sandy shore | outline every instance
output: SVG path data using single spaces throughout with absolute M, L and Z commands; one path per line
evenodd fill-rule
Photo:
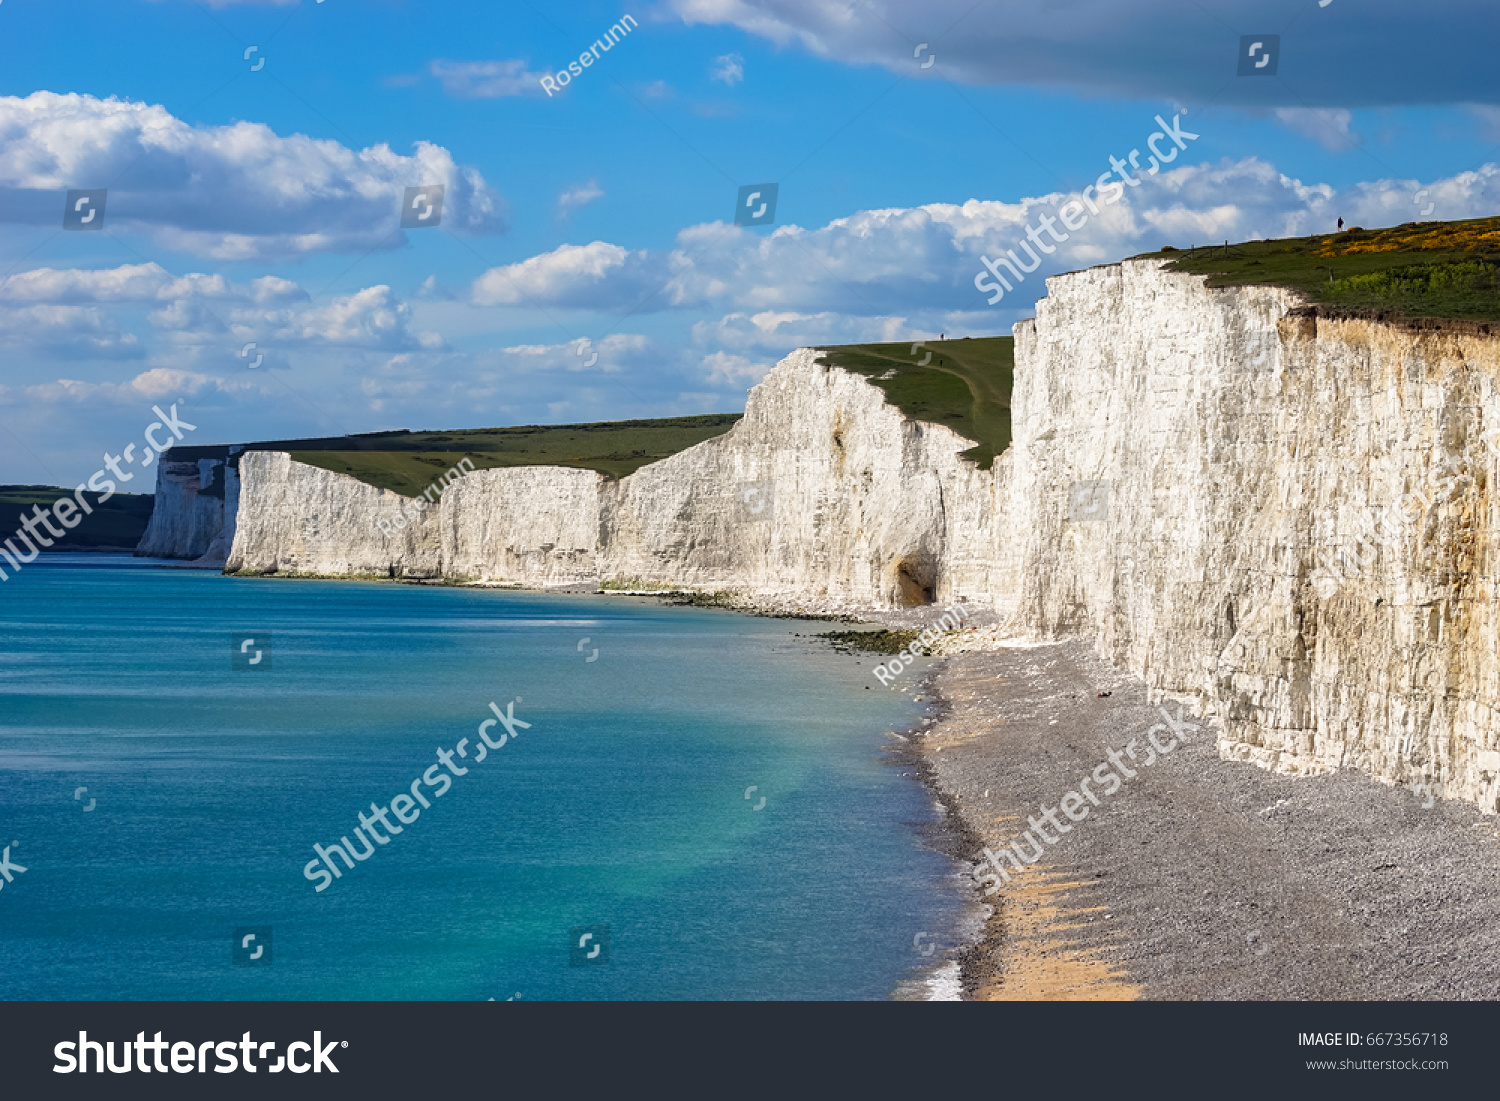
M 1110 795 L 1093 782 L 1099 804 L 1077 823 L 1055 810 L 1067 833 L 1041 823 L 1055 843 L 1040 844 L 1041 857 L 987 900 L 976 885 L 975 903 L 991 905 L 982 940 L 960 960 L 965 996 L 987 999 L 1494 999 L 1500 991 L 1500 820 L 1468 805 L 1429 799 L 1351 771 L 1318 778 L 1291 778 L 1219 758 L 1212 719 L 1167 756 L 1148 751 L 1145 733 L 1165 719 L 1140 682 L 1111 669 L 1083 640 L 955 654 L 928 675 L 919 692 L 935 702 L 934 721 L 912 739 L 918 770 L 950 812 L 954 846 L 975 862 L 985 844 L 998 853 L 1093 772 L 1135 739 L 1137 756 L 1120 758 L 1135 774 Z

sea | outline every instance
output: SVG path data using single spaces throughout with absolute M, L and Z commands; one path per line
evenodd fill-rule
M 940 851 L 941 812 L 898 752 L 923 705 L 873 679 L 871 655 L 841 654 L 813 636 L 833 625 L 671 605 L 649 598 L 371 582 L 230 578 L 123 555 L 50 554 L 0 585 L 0 999 L 374 1000 L 875 999 L 933 995 L 952 985 L 967 893 L 958 867 Z M 333 847 L 345 839 L 364 859 L 347 862 Z

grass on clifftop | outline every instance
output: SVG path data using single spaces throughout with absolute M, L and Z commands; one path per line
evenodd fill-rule
M 36 529 L 63 549 L 110 547 L 134 549 L 143 536 L 152 512 L 154 497 L 148 494 L 116 494 L 101 505 L 100 495 L 85 491 L 83 497 L 95 511 L 83 517 L 78 526 L 66 531 L 62 539 L 55 539 L 42 524 Z M 54 502 L 74 496 L 71 490 L 55 487 L 30 485 L 24 486 L 0 486 L 0 541 L 11 537 L 21 526 L 22 515 L 31 516 L 37 504 L 46 511 Z
M 293 460 L 351 476 L 372 485 L 414 497 L 467 456 L 478 470 L 527 466 L 557 466 L 592 470 L 617 478 L 730 430 L 741 414 L 718 414 L 705 416 L 553 426 L 530 426 L 444 432 L 410 433 L 354 450 L 332 448 L 291 451 Z
M 1500 217 L 1452 222 L 1422 222 L 1369 231 L 1354 226 L 1339 233 L 1181 250 L 1169 248 L 1137 258 L 1175 259 L 1167 270 L 1209 275 L 1208 286 L 1279 285 L 1302 291 L 1319 304 L 1356 310 L 1390 311 L 1399 317 L 1500 321 Z
M 1010 406 L 1013 372 L 1013 337 L 993 337 L 922 342 L 913 355 L 913 342 L 820 347 L 820 362 L 860 374 L 884 391 L 889 402 L 914 419 L 945 425 L 978 444 L 961 456 L 988 470 L 996 456 L 1007 448 L 1011 439 Z
M 467 456 L 478 470 L 527 466 L 556 466 L 595 470 L 616 479 L 728 431 L 743 414 L 713 414 L 689 417 L 547 426 L 526 426 L 448 431 L 400 431 L 314 439 L 260 442 L 249 445 L 249 451 L 287 451 L 295 461 L 350 476 L 376 487 L 414 498 Z M 175 447 L 171 453 L 173 459 L 225 458 L 228 447 Z

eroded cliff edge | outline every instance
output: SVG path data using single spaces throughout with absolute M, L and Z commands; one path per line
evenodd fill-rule
M 291 459 L 285 452 L 248 451 L 239 457 L 239 514 L 225 568 L 228 573 L 413 578 L 545 587 L 593 583 L 612 588 L 727 590 L 765 602 L 797 597 L 863 608 L 920 605 L 954 596 L 992 604 L 1008 586 L 997 579 L 995 475 L 957 458 L 972 442 L 946 428 L 907 419 L 859 376 L 818 364 L 818 353 L 804 348 L 788 357 L 750 394 L 745 417 L 727 432 L 615 481 L 592 471 L 540 466 L 476 471 L 455 482 L 430 506 Z
M 1499 522 L 1491 496 L 1500 426 L 1496 338 L 1474 326 L 1410 328 L 1368 319 L 1321 317 L 1293 292 L 1263 287 L 1208 289 L 1200 276 L 1169 273 L 1145 259 L 1052 278 L 1035 320 L 1018 324 L 1011 448 L 986 472 L 957 457 L 971 442 L 942 427 L 908 419 L 860 376 L 819 364 L 816 351 L 793 352 L 750 394 L 744 419 L 729 432 L 616 481 L 588 471 L 533 467 L 472 473 L 418 517 L 409 500 L 271 452 L 245 452 L 227 572 L 433 578 L 540 586 L 587 582 L 609 587 L 729 590 L 770 604 L 796 598 L 833 607 L 887 607 L 962 600 L 1013 615 L 1020 630 L 1044 638 L 1087 633 L 1103 653 L 1162 693 L 1190 697 L 1223 721 L 1223 753 L 1295 773 L 1355 766 L 1390 782 L 1441 784 L 1443 793 L 1494 810 L 1500 793 L 1500 658 L 1490 545 Z M 377 523 L 404 510 L 411 522 L 388 537 Z M 1107 484 L 1107 493 L 1080 496 L 1079 483 Z
M 1320 317 L 1293 293 L 1262 287 L 1208 289 L 1198 277 L 1165 273 L 1153 262 L 1130 262 L 1053 279 L 1035 320 L 1017 325 L 1012 498 L 1022 510 L 1014 530 L 1026 543 L 1020 593 L 1021 620 L 1040 636 L 1091 633 L 1100 651 L 1162 692 L 1192 696 L 1223 721 L 1222 752 L 1287 771 L 1311 773 L 1353 766 L 1392 782 L 1440 784 L 1443 794 L 1496 810 L 1500 687 L 1492 546 L 1499 521 L 1492 498 L 1500 408 L 1496 387 L 1500 342 L 1474 326 L 1412 328 L 1373 321 Z M 1107 519 L 1069 520 L 1069 490 L 1085 479 L 1109 481 Z

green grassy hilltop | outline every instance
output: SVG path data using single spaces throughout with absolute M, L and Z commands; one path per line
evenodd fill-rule
M 1004 451 L 1011 441 L 1010 408 L 1014 356 L 1011 336 L 921 342 L 913 354 L 913 342 L 820 347 L 820 362 L 860 374 L 885 392 L 888 401 L 912 418 L 948 426 L 978 443 L 961 456 L 988 470 L 995 456 Z
M 251 451 L 287 451 L 295 461 L 350 476 L 376 487 L 414 497 L 466 457 L 477 470 L 539 465 L 589 469 L 617 478 L 728 431 L 743 414 L 711 414 L 700 416 L 548 426 L 525 426 L 444 431 L 395 431 L 335 437 L 257 442 L 248 446 Z M 222 445 L 201 447 L 179 446 L 170 455 L 177 461 L 227 457 L 229 448 Z
M 65 531 L 63 538 L 56 540 L 58 547 L 69 549 L 109 547 L 133 549 L 143 536 L 153 508 L 154 496 L 147 494 L 116 494 L 101 504 L 100 495 L 84 490 L 83 497 L 95 511 L 83 517 L 77 527 Z M 45 510 L 58 500 L 72 497 L 72 491 L 64 488 L 32 485 L 0 485 L 0 540 L 11 537 L 21 526 L 22 517 L 32 515 L 37 504 Z M 54 538 L 44 525 L 37 529 L 48 538 Z
M 1324 306 L 1392 313 L 1396 318 L 1500 321 L 1500 217 L 1452 222 L 1410 223 L 1377 231 L 1351 227 L 1339 233 L 1182 250 L 1169 247 L 1138 258 L 1173 259 L 1168 270 L 1208 275 L 1208 286 L 1276 285 L 1295 288 Z
M 441 432 L 417 432 L 386 438 L 369 437 L 367 445 L 291 450 L 293 460 L 357 478 L 363 482 L 413 497 L 467 456 L 477 469 L 546 465 L 594 470 L 616 479 L 727 431 L 740 419 L 741 414 L 716 414 L 703 416 L 552 426 L 527 426 Z
M 256 442 L 248 450 L 288 452 L 295 461 L 353 477 L 370 485 L 414 497 L 467 457 L 478 470 L 527 466 L 557 466 L 593 470 L 617 479 L 730 430 L 743 414 L 733 413 L 647 420 L 436 431 L 392 431 L 336 437 Z M 1010 440 L 1009 403 L 1013 354 L 1011 337 L 926 342 L 913 357 L 910 343 L 822 347 L 823 359 L 862 375 L 886 392 L 888 399 L 911 417 L 949 426 L 978 443 L 963 455 L 986 469 Z M 179 446 L 171 451 L 177 461 L 228 457 L 228 446 Z M 223 493 L 221 483 L 205 491 Z

